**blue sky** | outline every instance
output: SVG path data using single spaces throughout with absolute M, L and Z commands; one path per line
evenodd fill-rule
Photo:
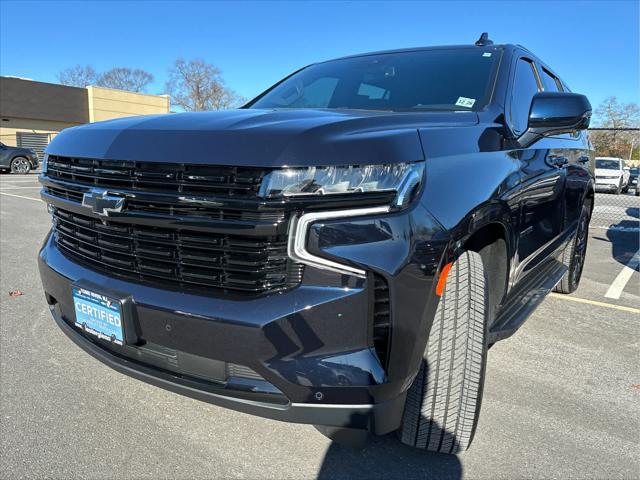
M 385 49 L 427 45 L 473 43 L 482 31 L 488 31 L 495 42 L 522 43 L 551 65 L 576 92 L 585 93 L 596 107 L 606 96 L 615 95 L 624 102 L 639 101 L 639 1 L 580 1 L 374 2 L 142 2 L 65 2 L 55 1 L 41 2 L 0 0 L 0 74 L 25 77 L 55 83 L 58 70 L 77 64 L 90 64 L 99 71 L 116 66 L 140 67 L 157 77 L 148 93 L 162 93 L 168 68 L 176 58 L 202 58 L 220 68 L 229 86 L 245 97 L 252 97 L 285 75 L 305 64 L 348 54 Z

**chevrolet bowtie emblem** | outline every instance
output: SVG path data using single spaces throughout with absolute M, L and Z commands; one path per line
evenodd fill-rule
M 121 212 L 124 205 L 125 198 L 108 194 L 107 190 L 99 190 L 95 189 L 91 191 L 84 193 L 82 203 L 82 205 L 91 208 L 93 212 L 101 216 L 107 216 L 111 213 L 116 213 Z

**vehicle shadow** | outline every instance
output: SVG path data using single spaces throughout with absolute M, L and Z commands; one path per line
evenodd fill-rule
M 317 478 L 321 480 L 349 479 L 358 478 L 377 478 L 409 480 L 414 479 L 462 479 L 462 465 L 458 457 L 454 455 L 435 453 L 406 446 L 401 443 L 394 434 L 378 437 L 371 437 L 363 448 L 359 449 L 342 446 L 333 442 L 327 451 Z
M 628 263 L 638 250 L 640 246 L 640 236 L 638 236 L 638 230 L 640 214 L 640 209 L 635 207 L 627 208 L 626 214 L 631 217 L 637 220 L 623 220 L 612 226 L 607 231 L 607 237 L 611 243 L 611 254 L 615 260 L 625 265 Z
M 613 258 L 620 263 L 626 265 L 640 248 L 640 237 L 638 233 L 640 213 L 640 209 L 635 206 L 626 210 L 627 215 L 637 220 L 623 220 L 612 226 L 606 231 L 606 236 L 611 245 Z

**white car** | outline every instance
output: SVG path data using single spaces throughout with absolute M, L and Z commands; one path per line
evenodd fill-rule
M 596 179 L 596 191 L 603 191 L 614 192 L 617 194 L 628 191 L 629 185 L 629 170 L 625 168 L 623 159 L 612 157 L 596 157 L 595 171 Z

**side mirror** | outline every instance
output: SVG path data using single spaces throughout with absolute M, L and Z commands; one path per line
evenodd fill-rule
M 528 127 L 518 140 L 523 145 L 529 145 L 540 138 L 544 136 L 566 133 L 571 133 L 588 128 L 593 108 L 585 95 L 566 92 L 540 92 L 533 97 L 530 109 Z

